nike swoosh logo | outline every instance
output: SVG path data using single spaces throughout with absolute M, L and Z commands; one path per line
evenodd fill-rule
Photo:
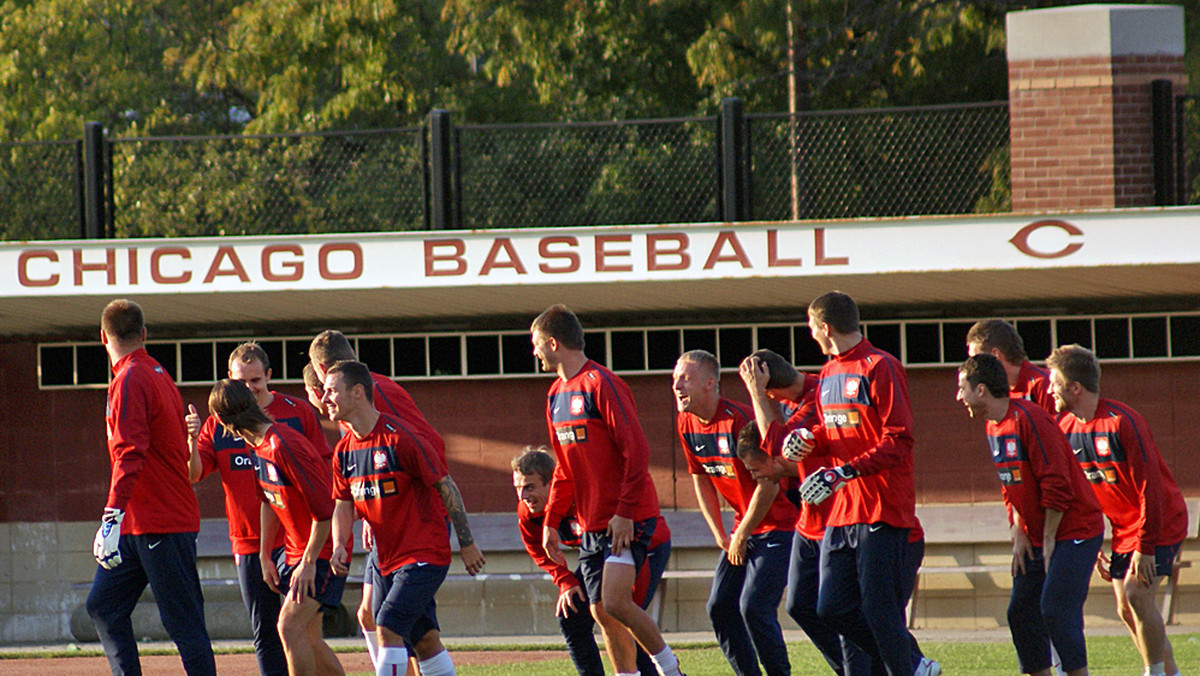
M 148 549 L 152 549 L 156 548 L 159 544 L 161 544 L 162 540 L 158 540 L 160 541 L 155 541 L 155 542 L 148 545 Z
M 823 399 L 829 395 L 830 391 L 829 389 L 823 389 L 821 392 L 821 396 Z
M 1075 545 L 1079 545 L 1084 543 L 1088 540 L 1084 539 L 1074 539 L 1073 542 Z
M 429 564 L 426 562 L 416 562 L 416 565 L 419 567 L 425 566 Z
M 779 546 L 783 543 L 775 542 L 773 543 L 767 543 L 767 548 L 774 548 Z
M 1085 450 L 1083 448 L 1077 448 L 1073 450 L 1076 455 L 1082 454 Z
M 557 415 L 560 409 L 560 407 L 559 406 L 555 406 L 552 410 L 552 415 Z
M 870 526 L 869 527 L 869 532 L 873 532 L 871 533 L 877 532 L 881 530 L 883 526 L 882 524 L 875 524 Z
M 357 465 L 355 464 L 353 465 L 348 465 L 345 469 L 346 472 L 352 472 L 356 469 Z

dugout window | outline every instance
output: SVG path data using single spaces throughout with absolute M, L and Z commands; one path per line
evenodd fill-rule
M 395 368 L 394 375 L 398 377 L 422 377 L 427 375 L 426 344 L 425 337 L 395 337 L 393 341 L 393 351 L 395 358 Z
M 968 350 L 966 344 L 966 338 L 974 322 L 944 322 L 941 326 L 941 334 L 943 350 L 943 362 L 950 364 L 960 364 L 968 358 Z
M 941 335 L 940 326 L 936 323 L 923 323 L 911 322 L 904 325 L 904 331 L 906 355 L 906 362 L 913 364 L 942 364 Z
M 681 334 L 679 329 L 670 329 L 668 330 L 647 330 L 646 334 L 647 370 L 672 370 L 681 352 Z
M 470 335 L 466 337 L 466 347 L 467 375 L 493 375 L 501 373 L 500 340 L 499 335 Z
M 643 331 L 612 331 L 609 335 L 611 343 L 612 367 L 613 371 L 641 371 L 646 369 L 645 362 L 645 337 Z
M 1170 320 L 1170 341 L 1172 357 L 1191 357 L 1200 356 L 1200 316 L 1172 316 Z
M 1168 330 L 1166 317 L 1136 317 L 1131 320 L 1132 345 L 1134 358 L 1162 358 L 1168 356 Z
M 874 347 L 885 351 L 900 359 L 904 359 L 901 341 L 901 326 L 897 323 L 873 323 L 864 326 L 865 336 Z
M 811 331 L 807 324 L 793 326 L 793 331 L 795 338 L 795 350 L 794 365 L 801 367 L 807 367 L 811 369 L 820 369 L 827 360 L 816 341 L 812 339 Z
M 538 363 L 532 352 L 532 344 L 528 332 L 518 334 L 509 334 L 501 336 L 501 348 L 502 370 L 503 374 L 534 374 L 538 372 Z
M 770 349 L 785 358 L 789 363 L 793 363 L 792 336 L 791 326 L 770 326 L 768 327 L 758 327 L 756 331 L 756 339 L 757 349 Z
M 1032 361 L 1043 361 L 1049 354 L 1055 346 L 1052 336 L 1052 325 L 1051 320 L 1018 320 L 1015 324 L 1018 333 L 1021 337 L 1027 354 Z
M 42 345 L 39 349 L 39 376 L 42 386 L 47 387 L 76 385 L 75 374 L 75 348 L 69 345 L 62 346 Z
M 100 344 L 79 345 L 76 350 L 76 375 L 80 384 L 108 384 L 111 372 L 110 362 L 106 349 Z
M 603 365 L 608 368 L 612 368 L 612 363 L 608 347 L 608 336 L 606 332 L 602 331 L 585 331 L 584 336 L 586 353 L 589 358 Z
M 753 329 L 749 327 L 734 327 L 730 328 L 720 327 L 718 331 L 719 351 L 717 355 L 722 368 L 737 368 L 745 357 L 753 352 Z
M 272 358 L 274 375 L 278 377 L 282 374 L 286 379 L 296 381 L 303 381 L 303 370 L 305 365 L 309 363 L 308 351 L 312 339 L 290 339 L 281 341 L 272 341 L 280 343 L 281 359 L 277 367 L 274 362 L 275 356 L 269 349 L 267 354 Z
M 717 343 L 717 332 L 716 328 L 685 328 L 683 331 L 683 352 L 699 349 L 705 350 L 711 353 L 715 356 L 718 352 Z
M 212 383 L 216 381 L 214 363 L 215 343 L 209 342 L 185 342 L 180 344 L 180 369 L 178 377 L 180 383 Z
M 1061 319 L 1056 321 L 1056 339 L 1055 344 L 1059 346 L 1071 344 L 1078 344 L 1089 349 L 1093 347 L 1090 319 Z M 1053 347 L 1044 353 L 1049 354 Z
M 428 338 L 428 350 L 429 376 L 454 376 L 462 374 L 462 350 L 460 336 L 454 335 L 432 336 Z
M 1095 350 L 1096 356 L 1101 359 L 1128 359 L 1130 355 L 1130 330 L 1128 318 L 1096 318 L 1094 322 Z
M 392 347 L 390 339 L 383 337 L 372 337 L 370 338 L 359 338 L 357 342 L 356 353 L 358 360 L 367 365 L 370 370 L 377 373 L 386 374 L 392 373 Z

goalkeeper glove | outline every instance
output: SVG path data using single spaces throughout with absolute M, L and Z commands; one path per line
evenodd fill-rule
M 119 550 L 119 543 L 121 532 L 120 526 L 124 516 L 123 510 L 106 507 L 102 518 L 101 524 L 96 534 L 93 546 L 93 554 L 99 564 L 106 569 L 112 569 L 122 564 L 122 557 Z
M 833 468 L 821 468 L 809 475 L 801 485 L 800 494 L 802 500 L 815 506 L 820 504 L 849 481 L 858 477 L 858 472 L 848 464 Z
M 781 450 L 783 457 L 788 460 L 794 462 L 799 462 L 809 454 L 814 449 L 814 436 L 812 432 L 805 428 L 798 428 L 787 433 L 783 440 Z

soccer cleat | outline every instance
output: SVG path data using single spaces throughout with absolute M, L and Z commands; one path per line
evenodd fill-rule
M 942 670 L 939 663 L 926 657 L 922 657 L 914 672 L 914 676 L 941 676 Z

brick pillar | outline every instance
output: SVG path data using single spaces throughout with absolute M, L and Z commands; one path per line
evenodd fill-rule
M 1009 13 L 1007 17 L 1012 211 L 1137 207 L 1154 205 L 1150 82 L 1157 79 L 1170 79 L 1179 92 L 1187 82 L 1184 72 L 1184 15 L 1182 6 L 1144 5 L 1086 5 Z

